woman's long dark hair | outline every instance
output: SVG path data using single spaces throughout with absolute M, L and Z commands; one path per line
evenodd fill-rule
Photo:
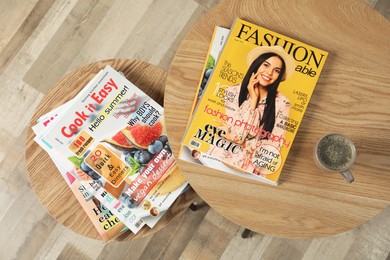
M 271 57 L 276 56 L 280 58 L 282 62 L 282 67 L 279 75 L 275 82 L 268 86 L 267 87 L 268 92 L 263 116 L 261 118 L 259 127 L 271 134 L 274 127 L 275 121 L 275 103 L 277 92 L 278 87 L 282 79 L 283 75 L 285 71 L 285 62 L 281 57 L 274 53 L 264 53 L 254 60 L 250 66 L 247 72 L 242 81 L 239 96 L 239 107 L 248 97 L 248 89 L 247 87 L 253 72 L 256 73 L 261 64 L 266 60 Z

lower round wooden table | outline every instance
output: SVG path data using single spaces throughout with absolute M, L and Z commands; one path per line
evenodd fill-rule
M 167 72 L 153 65 L 139 61 L 123 59 L 112 59 L 93 63 L 82 67 L 68 74 L 60 81 L 55 86 L 45 98 L 43 99 L 30 122 L 26 144 L 27 173 L 33 190 L 44 208 L 60 223 L 78 233 L 87 237 L 98 239 L 99 235 L 56 167 L 47 154 L 40 146 L 33 141 L 34 134 L 31 128 L 35 123 L 38 118 L 71 99 L 102 69 L 108 64 L 117 70 L 122 71 L 129 80 L 162 105 L 164 93 L 164 88 Z M 179 197 L 159 221 L 156 226 L 151 229 L 147 227 L 143 228 L 135 235 L 128 231 L 116 239 L 118 240 L 129 240 L 138 238 L 155 233 L 165 227 L 173 220 L 184 212 L 191 204 L 195 195 L 194 190 L 190 189 Z
M 390 74 L 390 22 L 365 4 L 356 0 L 301 1 L 297 0 L 276 1 L 272 0 L 226 0 L 207 13 L 186 36 L 176 54 L 168 74 L 164 101 L 167 129 L 176 156 L 185 130 L 213 31 L 215 25 L 230 28 L 236 16 L 327 51 L 329 56 L 282 172 L 280 185 L 276 187 L 180 161 L 179 165 L 194 189 L 209 205 L 226 218 L 253 231 L 282 237 L 297 238 L 311 238 L 332 235 L 353 229 L 375 216 L 390 204 Z M 343 132 L 355 142 L 358 154 L 356 164 L 351 168 L 356 180 L 353 184 L 346 184 L 338 174 L 322 173 L 315 165 L 312 154 L 316 140 L 326 133 L 333 131 Z

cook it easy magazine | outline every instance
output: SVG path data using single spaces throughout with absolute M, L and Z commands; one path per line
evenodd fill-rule
M 193 163 L 201 164 L 222 171 L 267 183 L 277 185 L 283 167 L 327 57 L 327 52 L 236 17 L 225 44 L 201 98 L 197 104 L 182 140 L 179 159 Z
M 86 189 L 71 173 L 74 169 L 74 167 L 65 168 L 66 163 L 64 164 L 62 160 L 64 158 L 58 158 L 49 152 L 46 145 L 42 143 L 37 143 L 46 150 L 60 172 L 65 181 L 89 218 L 104 242 L 107 243 L 127 231 L 128 229 L 117 217 L 90 193 Z M 37 136 L 41 135 L 50 124 L 55 121 L 58 115 L 64 107 L 68 106 L 70 102 L 52 111 L 38 119 L 37 124 L 32 128 Z
M 69 107 L 59 116 L 48 130 L 36 139 L 47 146 L 51 155 L 60 158 L 67 158 L 62 162 L 66 169 L 73 167 L 71 172 L 80 183 L 134 233 L 138 232 L 143 225 L 154 226 L 187 185 L 186 181 L 178 166 L 170 148 L 165 129 L 164 122 L 163 108 L 119 73 L 107 65 L 77 96 Z

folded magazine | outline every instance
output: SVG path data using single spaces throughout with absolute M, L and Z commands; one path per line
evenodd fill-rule
M 271 184 L 277 185 L 283 167 L 327 57 L 327 52 L 244 20 L 236 18 L 217 61 L 199 101 L 196 101 L 196 105 L 182 140 L 179 159 L 193 163 L 201 164 L 218 170 Z

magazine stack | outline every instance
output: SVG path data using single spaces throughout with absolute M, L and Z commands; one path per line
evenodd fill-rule
M 176 199 L 186 188 L 188 184 L 178 166 L 170 148 L 165 128 L 163 108 L 152 99 L 110 66 L 106 66 L 70 101 L 40 118 L 33 128 L 36 135 L 35 140 L 49 155 L 96 228 L 103 241 L 107 242 L 130 230 L 135 234 L 146 225 L 152 229 Z
M 227 173 L 278 186 L 280 175 L 315 87 L 325 63 L 328 53 L 315 47 L 241 19 L 237 17 L 230 29 L 216 27 L 210 45 L 203 71 L 203 76 L 200 80 L 197 94 L 194 100 L 192 112 L 182 141 L 179 156 L 181 160 L 206 166 Z

